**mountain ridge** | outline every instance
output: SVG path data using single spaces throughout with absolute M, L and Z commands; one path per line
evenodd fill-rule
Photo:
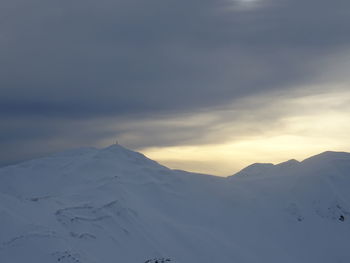
M 338 157 L 322 155 L 322 161 L 290 161 L 270 166 L 272 170 L 262 176 L 234 176 L 227 178 L 169 169 L 141 154 L 117 145 L 101 149 L 89 148 L 74 150 L 0 169 L 0 262 L 20 263 L 25 262 L 74 263 L 154 262 L 158 259 L 176 263 L 195 263 L 223 262 L 258 263 L 263 262 L 312 263 L 345 262 L 350 261 L 350 253 L 348 249 L 350 226 L 350 195 L 348 189 L 350 185 L 350 161 L 347 154 L 341 154 L 340 162 Z

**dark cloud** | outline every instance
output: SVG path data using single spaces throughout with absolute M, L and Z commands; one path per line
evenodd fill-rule
M 350 2 L 345 0 L 328 1 L 324 0 L 260 0 L 250 7 L 240 8 L 243 1 L 211 0 L 196 0 L 176 1 L 152 0 L 148 1 L 134 0 L 76 0 L 72 1 L 32 0 L 3 0 L 0 5 L 0 104 L 1 132 L 0 141 L 3 160 L 23 159 L 19 150 L 10 158 L 6 157 L 9 149 L 19 147 L 18 142 L 38 145 L 52 149 L 91 142 L 130 129 L 126 128 L 105 129 L 90 123 L 100 118 L 129 119 L 146 119 L 195 111 L 240 100 L 245 97 L 280 90 L 287 90 L 304 83 L 312 83 L 322 69 L 320 60 L 350 48 Z M 47 146 L 52 140 L 61 142 Z M 82 121 L 85 131 L 80 131 Z

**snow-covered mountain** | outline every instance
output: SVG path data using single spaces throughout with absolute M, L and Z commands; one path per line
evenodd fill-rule
M 0 263 L 7 263 L 75 263 L 159 263 L 163 262 L 186 263 L 210 263 L 215 262 L 236 263 L 331 263 L 350 262 L 350 153 L 326 152 L 300 162 L 293 160 L 278 165 L 266 164 L 255 164 L 244 169 L 236 175 L 226 178 L 191 173 L 169 169 L 137 153 L 116 145 L 102 149 L 86 148 L 66 152 L 0 169 Z

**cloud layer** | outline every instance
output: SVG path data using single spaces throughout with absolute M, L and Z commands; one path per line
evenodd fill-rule
M 333 70 L 338 73 L 338 58 L 350 51 L 350 2 L 343 0 L 328 1 L 324 0 L 262 0 L 253 2 L 218 0 L 197 0 L 175 1 L 153 0 L 148 1 L 134 0 L 80 0 L 70 1 L 34 0 L 29 2 L 24 0 L 3 0 L 0 5 L 0 78 L 1 164 L 7 164 L 55 150 L 89 144 L 100 144 L 115 136 L 123 136 L 132 148 L 183 144 L 210 143 L 216 140 L 204 132 L 211 129 L 207 122 L 190 121 L 187 125 L 172 125 L 167 123 L 194 113 L 212 111 L 217 108 L 235 104 L 235 116 L 223 116 L 216 125 L 223 125 L 229 118 L 250 118 L 241 102 L 246 99 L 271 94 L 271 99 L 279 99 L 280 94 L 293 94 L 302 87 L 318 87 L 319 83 L 328 82 L 332 84 L 324 88 L 302 88 L 302 93 L 318 93 L 331 88 L 334 83 L 347 81 L 332 74 L 322 77 L 325 71 Z M 278 116 L 266 114 L 259 119 L 261 123 L 274 118 L 278 124 Z M 242 137 L 246 132 L 239 129 L 232 132 L 233 136 Z M 252 112 L 259 108 L 259 100 L 248 108 Z M 142 123 L 142 129 L 134 123 Z

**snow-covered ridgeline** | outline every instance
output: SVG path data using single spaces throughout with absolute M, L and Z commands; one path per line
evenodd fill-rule
M 0 169 L 0 262 L 10 263 L 37 262 L 127 263 L 160 262 L 198 263 L 221 262 L 257 263 L 266 262 L 309 263 L 350 262 L 350 205 L 350 153 L 326 152 L 300 162 L 293 160 L 278 165 L 266 164 L 255 164 L 244 169 L 235 176 L 224 178 L 168 169 L 138 153 L 129 150 L 117 144 L 103 149 L 85 148 L 70 151 Z

